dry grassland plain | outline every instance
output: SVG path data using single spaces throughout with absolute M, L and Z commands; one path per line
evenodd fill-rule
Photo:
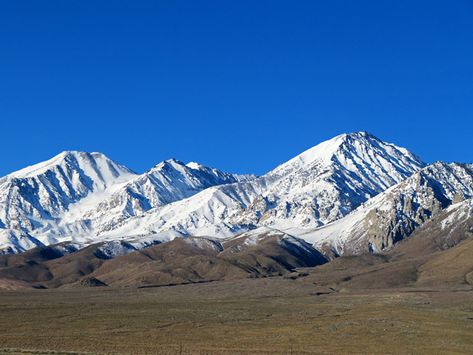
M 438 353 L 473 354 L 473 292 L 465 288 L 453 291 L 409 288 L 382 290 L 335 290 L 315 285 L 309 277 L 293 280 L 277 277 L 138 289 L 122 289 L 105 287 L 23 291 L 0 291 L 0 353 L 43 354 L 49 353 L 138 354 L 330 354 L 350 353 L 357 354 L 371 353 L 434 354 Z

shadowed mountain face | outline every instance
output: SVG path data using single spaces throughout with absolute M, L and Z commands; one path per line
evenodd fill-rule
M 256 277 L 279 276 L 293 271 L 299 267 L 310 267 L 326 263 L 327 259 L 311 246 L 303 241 L 282 232 L 267 230 L 264 235 L 258 234 L 257 240 L 250 234 L 241 236 L 223 243 L 215 239 L 199 238 L 180 238 L 140 250 L 132 250 L 123 242 L 121 246 L 122 254 L 110 258 L 104 251 L 109 249 L 109 245 L 103 243 L 92 245 L 78 251 L 73 250 L 71 246 L 56 246 L 36 248 L 21 254 L 0 256 L 0 279 L 10 287 L 13 281 L 20 281 L 22 286 L 38 287 L 85 286 L 133 286 L 137 287 L 202 282 Z

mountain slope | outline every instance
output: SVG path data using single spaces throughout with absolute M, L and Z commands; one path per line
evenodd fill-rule
M 314 147 L 278 167 L 264 176 L 266 190 L 262 197 L 265 201 L 265 208 L 250 209 L 253 218 L 261 214 L 257 221 L 278 228 L 283 228 L 288 220 L 290 225 L 297 224 L 303 227 L 318 225 L 323 225 L 346 215 L 363 202 L 383 191 L 387 188 L 405 179 L 424 165 L 419 159 L 405 149 L 382 141 L 366 132 L 356 132 L 349 134 L 343 134 Z
M 260 226 L 268 226 L 282 230 L 295 227 L 306 228 L 314 228 L 334 221 L 346 215 L 365 201 L 406 178 L 424 166 L 420 160 L 403 148 L 383 142 L 369 134 L 361 132 L 337 136 L 312 148 L 263 176 L 254 180 L 210 188 L 189 198 L 162 207 L 156 208 L 116 226 L 107 235 L 146 235 L 159 232 L 176 231 L 185 235 L 210 235 L 218 237 L 227 237 Z
M 181 238 L 137 251 L 129 243 L 99 243 L 77 251 L 74 245 L 65 244 L 34 249 L 20 254 L 0 256 L 0 287 L 11 288 L 81 286 L 128 286 L 141 287 L 283 275 L 288 278 L 305 282 L 307 287 L 315 285 L 324 292 L 351 289 L 379 289 L 407 287 L 440 288 L 471 290 L 473 263 L 473 200 L 471 198 L 450 206 L 415 230 L 411 237 L 402 241 L 386 252 L 353 256 L 343 256 L 330 262 L 307 242 L 280 231 L 262 227 L 227 240 L 189 237 Z
M 94 200 L 100 197 L 110 187 L 126 181 L 135 176 L 130 170 L 99 153 L 88 153 L 72 151 L 66 151 L 47 161 L 18 171 L 8 175 L 0 180 L 0 241 L 3 248 L 7 247 L 12 251 L 22 250 L 43 243 L 48 243 L 48 240 L 39 241 L 30 234 L 52 223 L 57 223 L 65 212 L 78 202 L 88 199 Z
M 65 217 L 59 227 L 60 233 L 65 235 L 73 233 L 91 235 L 99 235 L 115 228 L 117 224 L 121 223 L 131 217 L 138 216 L 151 209 L 169 204 L 193 195 L 212 186 L 228 184 L 243 181 L 248 181 L 255 178 L 251 175 L 239 175 L 226 173 L 214 168 L 210 168 L 194 163 L 185 164 L 174 159 L 162 162 L 143 174 L 129 181 L 93 208 L 74 218 Z M 85 227 L 83 221 L 87 221 Z
M 409 238 L 404 239 L 389 249 L 377 254 L 345 255 L 335 259 L 328 263 L 311 271 L 310 275 L 307 279 L 338 290 L 357 289 L 381 289 L 410 287 L 432 289 L 466 290 L 471 292 L 473 280 L 473 200 L 472 198 L 454 204 L 437 214 L 415 230 Z
M 84 244 L 100 241 L 95 239 L 96 235 L 113 227 L 119 222 L 153 208 L 187 197 L 211 186 L 254 179 L 252 176 L 227 174 L 215 169 L 205 167 L 196 163 L 184 164 L 174 159 L 163 162 L 141 175 L 134 174 L 128 169 L 116 163 L 99 153 L 64 152 L 49 161 L 15 172 L 0 180 L 0 248 L 5 252 L 16 252 L 29 249 L 36 246 L 47 245 L 73 239 Z
M 407 237 L 418 227 L 450 206 L 473 196 L 473 165 L 452 163 L 450 164 L 439 162 L 426 167 L 407 179 L 389 189 L 372 199 L 344 218 L 326 226 L 300 235 L 303 238 L 326 250 L 332 248 L 339 254 L 349 253 L 378 252 L 391 247 L 397 242 Z
M 130 244 L 123 242 L 99 243 L 77 250 L 73 245 L 65 244 L 36 248 L 20 254 L 0 256 L 0 284 L 12 285 L 16 282 L 26 283 L 30 287 L 53 288 L 71 285 L 90 286 L 151 286 L 258 277 L 276 276 L 289 273 L 299 267 L 309 267 L 323 264 L 328 260 L 310 245 L 299 239 L 278 231 L 266 229 L 261 231 L 256 239 L 251 232 L 222 243 L 218 240 L 206 238 L 178 238 L 168 242 L 137 250 Z
M 437 285 L 441 284 L 444 287 L 450 287 L 454 285 L 464 285 L 470 288 L 473 286 L 473 199 L 469 199 L 459 203 L 455 204 L 448 208 L 430 223 L 427 223 L 416 231 L 414 237 L 416 237 L 419 243 L 425 245 L 423 249 L 433 249 L 441 251 L 436 256 L 427 260 L 419 269 L 419 276 L 417 282 L 420 285 Z

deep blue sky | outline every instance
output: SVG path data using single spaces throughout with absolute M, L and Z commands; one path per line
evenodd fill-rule
M 473 106 L 473 0 L 406 0 L 210 1 L 117 1 L 54 0 L 42 1 L 0 1 L 0 175 L 49 158 L 66 149 L 100 151 L 140 172 L 167 158 L 174 157 L 184 161 L 197 161 L 229 171 L 262 173 L 321 141 L 343 132 L 366 130 L 381 138 L 407 147 L 427 161 L 439 160 L 472 162 Z

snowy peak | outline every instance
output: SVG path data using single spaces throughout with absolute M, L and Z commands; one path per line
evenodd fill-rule
M 57 171 L 61 170 L 65 173 L 72 173 L 80 169 L 89 174 L 94 181 L 100 181 L 105 184 L 118 178 L 125 175 L 133 175 L 133 172 L 124 166 L 117 163 L 107 157 L 103 154 L 96 152 L 90 153 L 78 151 L 65 151 L 48 160 L 31 166 L 30 166 L 7 175 L 3 180 L 17 178 L 19 179 L 37 177 L 46 174 L 51 171 Z
M 212 186 L 239 182 L 253 179 L 253 176 L 229 174 L 195 163 L 190 167 L 177 159 L 170 159 L 162 162 L 143 174 L 137 176 L 125 167 L 116 163 L 102 154 L 71 151 L 66 151 L 47 161 L 15 172 L 0 180 L 0 243 L 12 250 L 20 250 L 34 245 L 49 244 L 71 239 L 71 235 L 82 240 L 94 240 L 95 236 L 112 229 L 130 217 L 139 215 L 149 210 L 190 196 Z
M 197 168 L 188 166 L 182 162 L 175 159 L 170 159 L 160 163 L 150 170 L 132 180 L 125 185 L 110 198 L 114 200 L 113 205 L 117 205 L 117 200 L 122 200 L 121 205 L 128 210 L 129 215 L 137 215 L 136 211 L 132 211 L 136 205 L 141 212 L 147 210 L 186 198 L 195 194 L 209 187 L 225 184 L 235 183 L 239 181 L 252 180 L 251 176 L 236 175 L 222 172 L 217 169 L 205 167 L 199 164 Z M 101 208 L 106 207 L 102 205 Z
M 352 166 L 362 162 L 367 162 L 375 165 L 378 170 L 374 172 L 382 174 L 388 172 L 400 177 L 412 174 L 413 169 L 417 170 L 425 165 L 420 159 L 406 149 L 395 145 L 391 143 L 387 143 L 368 133 L 364 132 L 358 132 L 356 133 L 348 134 L 344 136 L 343 142 L 332 160 L 340 163 L 348 169 Z
M 158 164 L 144 175 L 158 174 L 162 176 L 167 176 L 169 180 L 175 180 L 176 178 L 180 181 L 193 181 L 197 184 L 207 182 L 208 187 L 222 184 L 235 183 L 235 182 L 252 180 L 255 176 L 251 175 L 242 175 L 227 173 L 221 171 L 215 168 L 207 167 L 198 163 L 194 162 L 186 164 L 176 159 L 172 158 L 164 161 Z
M 220 237 L 225 238 L 258 227 L 266 226 L 274 229 L 285 230 L 296 227 L 306 229 L 315 228 L 342 218 L 364 202 L 419 170 L 424 164 L 406 150 L 381 141 L 365 133 L 358 133 L 349 135 L 342 135 L 322 144 L 307 152 L 293 159 L 261 177 L 246 181 L 209 188 L 194 195 L 156 209 L 151 209 L 142 215 L 138 215 L 110 231 L 109 235 L 165 233 L 169 231 L 177 231 L 183 235 Z
M 348 134 L 341 134 L 333 138 L 320 143 L 298 155 L 279 167 L 290 166 L 299 166 L 297 167 L 309 166 L 315 162 L 330 163 L 335 155 L 339 152 L 345 150 L 351 150 L 350 146 L 370 145 L 365 143 L 368 139 L 372 139 L 378 141 L 377 137 L 372 136 L 365 132 L 355 132 Z
M 13 250 L 32 247 L 30 245 L 41 245 L 41 241 L 35 238 L 31 233 L 59 221 L 71 207 L 87 198 L 101 193 L 112 186 L 127 181 L 135 176 L 129 169 L 113 161 L 101 153 L 89 153 L 73 151 L 66 151 L 47 161 L 23 169 L 10 174 L 0 180 L 0 243 Z
M 472 166 L 439 163 L 428 166 L 406 149 L 383 141 L 366 132 L 355 132 L 334 137 L 311 148 L 260 177 L 231 174 L 193 162 L 187 164 L 176 159 L 167 159 L 139 176 L 100 153 L 66 151 L 47 161 L 21 170 L 0 179 L 0 250 L 4 245 L 14 251 L 24 250 L 36 245 L 45 245 L 65 241 L 73 241 L 84 245 L 113 240 L 153 240 L 159 236 L 207 236 L 213 238 L 225 238 L 262 228 L 281 231 L 285 237 L 273 237 L 277 242 L 295 244 L 291 236 L 300 237 L 325 225 L 324 231 L 336 230 L 322 239 L 339 238 L 340 234 L 333 226 L 347 216 L 357 216 L 354 223 L 342 224 L 351 228 L 345 239 L 349 240 L 355 231 L 373 231 L 381 241 L 373 244 L 376 248 L 381 248 L 390 240 L 396 240 L 397 234 L 413 229 L 437 210 L 473 195 Z M 406 218 L 407 227 L 399 228 L 398 220 L 392 217 L 398 213 Z M 371 212 L 366 209 L 381 200 L 379 208 Z M 359 224 L 360 219 L 369 224 Z M 371 228 L 369 222 L 379 228 Z
M 318 226 L 329 223 L 344 216 L 370 198 L 405 179 L 423 167 L 424 163 L 404 148 L 398 147 L 392 144 L 384 142 L 366 132 L 359 132 L 348 134 L 343 134 L 320 144 L 308 150 L 263 176 L 266 191 L 262 196 L 265 200 L 264 206 L 273 206 L 270 211 L 257 212 L 263 216 L 266 224 L 276 228 L 284 228 L 287 220 L 304 228 Z
M 75 218 L 66 220 L 61 226 L 67 229 L 69 234 L 71 229 L 76 233 L 88 234 L 93 233 L 100 235 L 116 228 L 130 218 L 140 216 L 149 211 L 189 197 L 212 186 L 235 183 L 240 181 L 251 180 L 252 176 L 241 176 L 222 172 L 217 169 L 205 167 L 201 165 L 193 169 L 177 159 L 170 159 L 162 162 L 143 174 L 135 177 L 119 187 L 108 196 L 103 198 L 99 203 Z M 85 228 L 83 221 L 88 221 Z
M 19 228 L 34 229 L 41 224 L 41 220 L 53 219 L 68 209 L 70 205 L 75 203 L 89 195 L 101 191 L 114 184 L 128 180 L 134 176 L 130 170 L 123 166 L 116 163 L 102 154 L 71 151 L 66 151 L 45 162 L 34 165 L 10 174 L 0 180 L 0 220 L 2 225 L 13 228 Z
M 352 171 L 360 169 L 359 162 L 364 163 L 360 168 L 365 168 L 369 163 L 373 163 L 378 167 L 378 171 L 382 171 L 382 168 L 388 168 L 390 172 L 395 172 L 397 176 L 402 174 L 406 175 L 411 174 L 414 168 L 419 169 L 425 165 L 421 160 L 404 148 L 398 147 L 393 144 L 384 142 L 372 135 L 366 132 L 355 132 L 348 134 L 342 134 L 321 143 L 309 149 L 273 170 L 268 175 L 289 173 L 301 169 L 308 169 L 315 166 L 324 167 L 331 166 L 337 164 L 346 169 Z

